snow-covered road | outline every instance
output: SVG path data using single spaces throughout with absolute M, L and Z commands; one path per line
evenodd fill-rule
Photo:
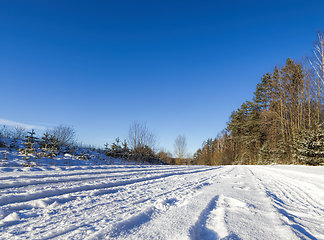
M 230 166 L 218 167 L 196 166 L 97 166 L 91 167 L 49 168 L 0 168 L 0 239 L 178 239 L 312 239 L 324 239 L 324 167 L 288 166 Z

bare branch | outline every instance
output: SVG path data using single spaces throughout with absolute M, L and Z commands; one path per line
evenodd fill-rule
M 187 142 L 186 144 L 186 137 L 183 135 L 177 135 L 179 136 L 175 139 L 174 148 L 174 152 L 176 156 L 176 157 L 181 159 L 185 157 L 184 156 L 186 151 Z
M 131 125 L 129 129 L 128 144 L 134 149 L 140 148 L 144 148 L 146 146 L 151 147 L 149 148 L 153 149 L 155 145 L 156 139 L 154 134 L 150 132 L 145 123 L 138 122 L 134 121 Z

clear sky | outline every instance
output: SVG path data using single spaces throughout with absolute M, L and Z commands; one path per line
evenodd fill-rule
M 207 138 L 214 137 L 224 128 L 232 111 L 237 109 L 243 101 L 251 99 L 256 85 L 264 73 L 272 71 L 276 64 L 283 64 L 288 56 L 299 61 L 304 56 L 311 55 L 313 43 L 316 39 L 316 32 L 324 29 L 324 1 L 279 1 L 275 0 L 267 1 L 175 1 L 133 1 L 81 1 L 28 1 L 0 0 L 0 122 L 12 121 L 34 126 L 52 127 L 61 124 L 74 126 L 80 142 L 101 146 L 117 137 L 126 138 L 129 126 L 133 120 L 145 122 L 157 137 L 159 146 L 172 152 L 174 140 L 179 133 L 187 137 L 189 152 L 194 153 Z

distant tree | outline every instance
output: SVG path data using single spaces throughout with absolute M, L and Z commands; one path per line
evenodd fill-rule
M 58 154 L 58 142 L 57 138 L 53 135 L 52 134 L 50 135 L 49 144 L 50 149 L 49 154 L 49 158 L 50 158 L 54 159 Z M 54 162 L 54 165 L 56 165 L 56 162 Z
M 150 162 L 148 161 L 154 160 L 155 162 L 155 156 L 154 149 L 156 140 L 155 136 L 147 127 L 145 123 L 135 122 L 133 122 L 130 127 L 129 130 L 128 142 L 130 147 L 131 147 L 132 153 L 133 156 L 135 161 Z
M 122 158 L 128 161 L 129 161 L 130 150 L 128 146 L 127 140 L 125 139 L 122 145 Z
M 18 139 L 22 140 L 26 135 L 27 134 L 27 130 L 24 128 L 19 126 L 15 126 L 13 131 L 12 132 L 12 138 Z
M 193 164 L 198 165 L 199 160 L 202 153 L 202 150 L 199 148 L 193 155 Z
M 31 156 L 33 156 L 36 152 L 36 147 L 35 149 L 36 142 L 38 138 L 34 135 L 36 134 L 34 130 L 32 129 L 31 131 L 27 132 L 27 135 L 25 136 L 25 140 L 22 144 L 26 146 L 24 148 L 20 150 L 25 156 L 25 159 L 27 162 L 26 166 L 30 167 L 31 166 L 31 162 L 30 160 Z
M 4 124 L 0 130 L 0 137 L 5 138 L 11 138 L 12 134 L 12 132 L 8 129 L 9 128 L 5 125 Z
M 47 130 L 43 135 L 40 142 L 40 145 L 42 152 L 43 157 L 48 157 L 50 156 L 51 140 L 51 135 Z
M 157 155 L 161 160 L 163 163 L 168 164 L 175 164 L 174 160 L 173 162 L 174 159 L 172 158 L 172 154 L 163 149 L 161 149 Z
M 138 122 L 134 121 L 130 126 L 129 129 L 128 142 L 130 146 L 132 149 L 136 149 L 139 147 L 143 147 L 147 146 L 153 149 L 155 145 L 156 139 L 155 135 L 149 130 L 145 123 Z
M 176 157 L 180 159 L 183 159 L 185 155 L 186 151 L 187 144 L 186 139 L 187 138 L 183 135 L 178 135 L 176 139 L 175 138 L 174 147 L 174 152 Z
M 109 157 L 111 154 L 111 149 L 109 148 L 109 144 L 107 143 L 104 144 L 104 149 L 105 159 L 107 164 L 110 164 Z
M 122 146 L 120 144 L 120 139 L 117 137 L 113 143 L 111 145 L 111 153 L 112 157 L 117 158 L 121 158 L 122 156 Z
M 58 125 L 60 126 L 55 127 L 51 132 L 51 134 L 57 141 L 59 145 L 65 146 L 72 145 L 75 141 L 76 134 L 74 128 L 70 126 Z

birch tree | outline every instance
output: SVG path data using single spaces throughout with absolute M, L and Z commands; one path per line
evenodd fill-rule
M 317 124 L 317 133 L 319 129 L 319 127 L 322 123 L 320 121 L 321 106 L 323 96 L 324 78 L 324 33 L 322 32 L 323 33 L 318 33 L 318 41 L 315 43 L 313 52 L 314 56 L 313 60 L 309 61 L 314 71 L 316 76 L 314 79 L 314 83 L 316 90 L 316 94 L 317 106 L 316 110 Z
M 177 158 L 182 159 L 184 158 L 186 150 L 187 145 L 186 138 L 184 135 L 178 135 L 176 139 L 175 138 L 174 147 L 174 152 Z

